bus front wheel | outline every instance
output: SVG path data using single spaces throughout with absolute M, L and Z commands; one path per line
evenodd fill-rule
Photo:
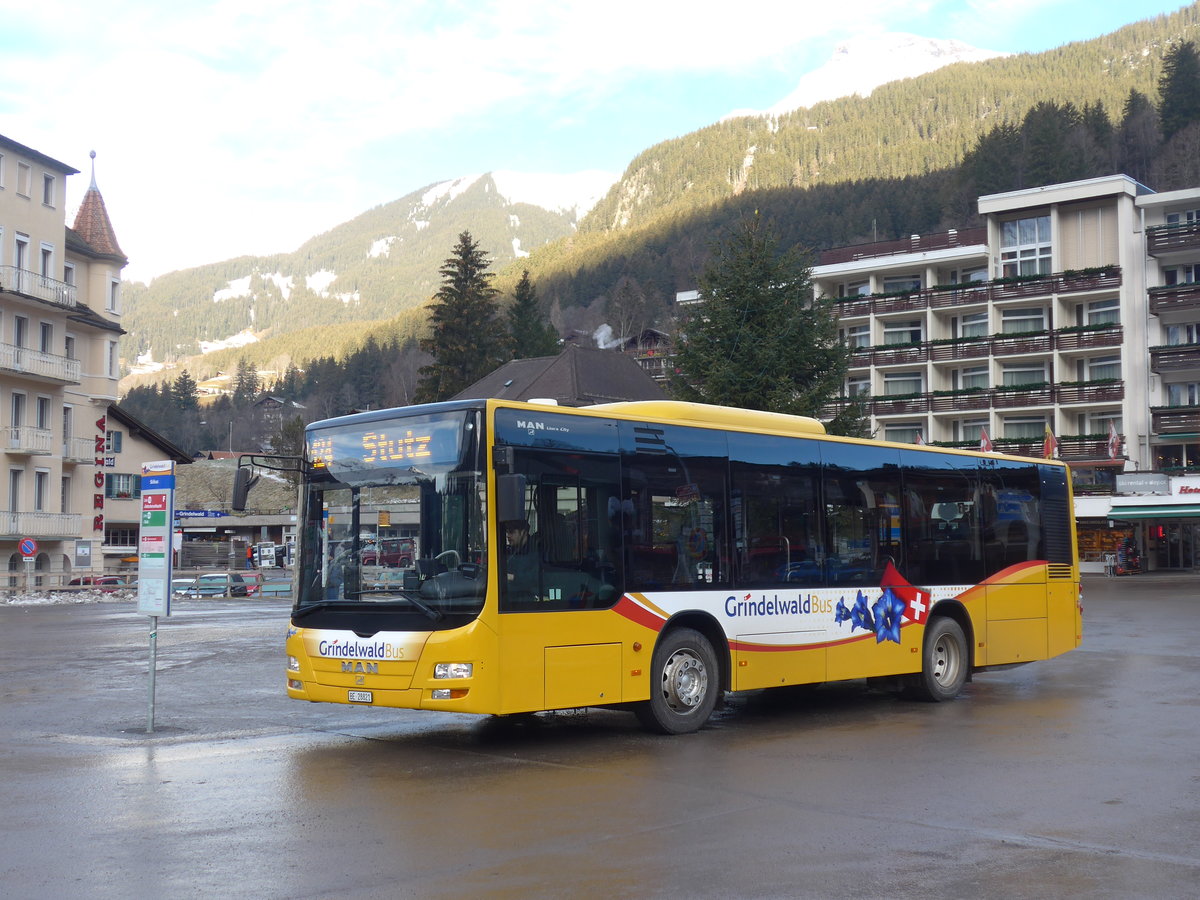
M 925 631 L 924 639 L 922 672 L 913 679 L 910 692 L 920 699 L 936 702 L 952 699 L 960 693 L 967 678 L 969 664 L 966 638 L 960 625 L 949 617 L 939 617 L 929 623 Z
M 688 628 L 676 628 L 664 635 L 657 644 L 652 658 L 650 699 L 635 708 L 639 720 L 647 729 L 665 734 L 682 734 L 696 731 L 704 725 L 714 709 L 719 691 L 720 675 L 715 653 L 709 640 L 698 631 Z

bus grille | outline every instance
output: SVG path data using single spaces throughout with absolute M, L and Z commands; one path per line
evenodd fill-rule
M 1073 567 L 1069 565 L 1051 563 L 1047 565 L 1049 579 L 1060 579 L 1071 580 L 1073 576 Z

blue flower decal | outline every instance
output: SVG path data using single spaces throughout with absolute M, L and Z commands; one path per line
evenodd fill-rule
M 875 617 L 875 628 L 877 644 L 889 639 L 897 644 L 901 643 L 900 631 L 902 618 L 907 608 L 907 604 L 896 595 L 890 587 L 885 587 L 880 598 L 872 607 Z
M 871 612 L 867 604 L 867 598 L 862 591 L 858 591 L 854 607 L 850 612 L 850 619 L 852 626 L 852 634 L 855 629 L 860 627 L 867 631 L 875 631 L 875 624 Z

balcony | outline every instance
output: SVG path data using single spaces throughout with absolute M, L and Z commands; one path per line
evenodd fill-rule
M 990 355 L 992 343 L 990 338 L 984 337 L 976 338 L 960 338 L 943 341 L 931 341 L 931 357 L 934 361 L 984 358 Z
M 1151 371 L 1161 374 L 1200 369 L 1200 344 L 1187 344 L 1150 347 L 1150 365 Z
M 880 396 L 872 397 L 870 405 L 872 412 L 876 415 L 917 414 L 925 413 L 929 410 L 930 400 L 928 393 L 898 397 Z
M 1159 435 L 1184 434 L 1190 435 L 1200 433 L 1200 406 L 1176 406 L 1172 407 L 1151 407 L 1150 411 L 1152 415 L 1152 432 Z
M 1124 401 L 1124 385 L 1122 380 L 1098 380 L 1091 382 L 1075 382 L 1061 383 L 1055 386 L 1054 395 L 1056 402 L 1060 404 L 1083 403 L 1108 403 Z
M 87 438 L 69 437 L 64 440 L 62 448 L 62 459 L 63 463 L 82 464 L 89 464 L 95 462 L 95 442 Z
M 926 343 L 919 344 L 887 345 L 873 348 L 872 357 L 872 363 L 877 366 L 899 364 L 923 363 L 928 359 L 929 349 Z
M 1147 252 L 1152 256 L 1158 256 L 1175 251 L 1200 249 L 1200 221 L 1175 225 L 1152 226 L 1146 229 Z
M 1108 437 L 1105 433 L 1097 435 L 1063 435 L 1058 437 L 1059 458 L 1065 461 L 1094 461 L 1110 459 L 1108 451 Z
M 1047 353 L 1053 348 L 1053 336 L 1047 332 L 1032 333 L 996 336 L 992 341 L 992 353 L 996 356 L 1005 356 Z
M 962 410 L 990 409 L 992 401 L 992 391 L 984 388 L 976 388 L 953 391 L 935 392 L 931 395 L 931 407 L 934 412 L 956 412 Z
M 8 426 L 0 429 L 4 445 L 2 449 L 11 454 L 49 455 L 52 453 L 53 437 L 52 432 L 48 429 L 37 428 L 32 426 Z
M 24 537 L 39 539 L 62 539 L 79 538 L 81 523 L 79 514 L 61 513 L 0 511 L 0 537 L 7 539 L 18 539 Z
M 27 377 L 58 384 L 79 384 L 81 379 L 81 365 L 79 360 L 5 343 L 0 343 L 0 371 L 18 374 Z
M 1051 405 L 1053 401 L 1053 389 L 1048 383 L 998 387 L 993 390 L 993 397 L 992 404 L 994 408 L 1008 408 L 1042 406 Z
M 54 304 L 71 310 L 77 307 L 77 294 L 75 286 L 37 273 L 12 266 L 0 266 L 0 291 L 12 293 Z
M 1054 347 L 1061 352 L 1116 346 L 1121 346 L 1123 342 L 1123 326 L 1114 323 L 1105 325 L 1073 327 L 1059 329 L 1054 332 Z
M 1148 290 L 1150 313 L 1157 315 L 1178 311 L 1189 312 L 1200 308 L 1200 283 L 1185 283 L 1176 285 L 1152 287 Z

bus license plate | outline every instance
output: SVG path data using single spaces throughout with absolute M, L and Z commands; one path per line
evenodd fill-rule
M 352 703 L 371 703 L 373 699 L 373 693 L 370 691 L 364 691 L 350 690 L 348 693 L 348 701 Z

